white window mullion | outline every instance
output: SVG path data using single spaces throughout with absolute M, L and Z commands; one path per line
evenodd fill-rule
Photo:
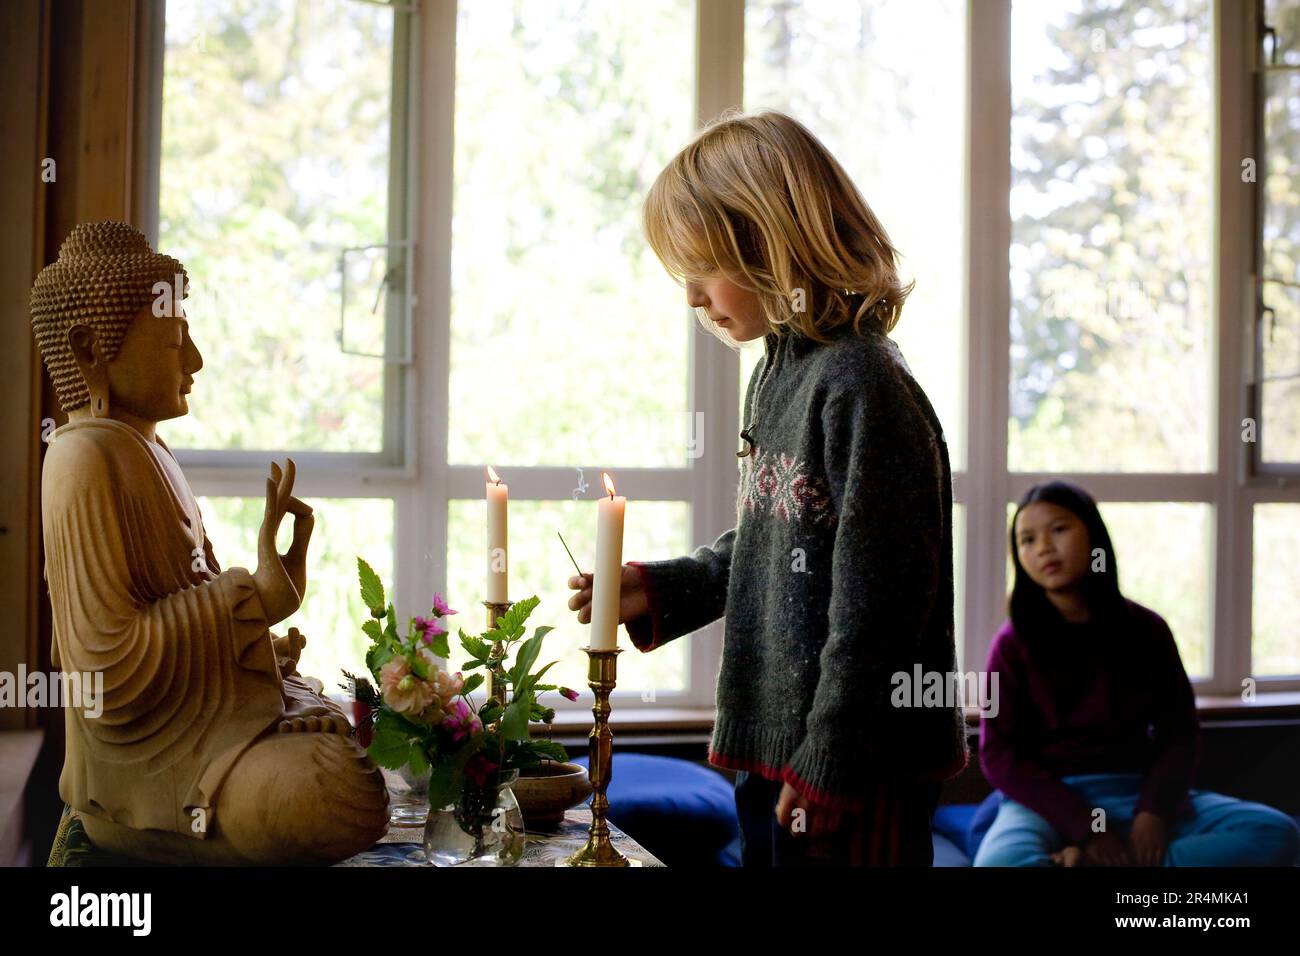
M 1258 65 L 1254 47 L 1256 5 L 1215 2 L 1213 12 L 1216 153 L 1215 158 L 1213 292 L 1212 353 L 1217 384 L 1212 421 L 1216 422 L 1215 461 L 1214 589 L 1212 672 L 1207 691 L 1238 695 L 1251 668 L 1253 520 L 1251 504 L 1245 490 L 1247 450 L 1241 439 L 1242 418 L 1250 414 L 1245 395 L 1250 356 L 1245 334 L 1253 324 L 1254 293 L 1250 283 L 1254 193 L 1264 185 L 1247 186 L 1240 181 L 1241 159 L 1254 153 L 1251 144 L 1255 101 L 1252 70 Z
M 703 434 L 698 436 L 701 456 L 691 461 L 691 538 L 694 546 L 713 543 L 718 535 L 735 526 L 738 471 L 734 454 L 739 428 L 739 357 L 699 328 L 693 316 L 688 313 L 690 353 L 690 410 L 703 415 Z M 695 48 L 695 125 L 700 128 L 727 109 L 743 105 L 745 0 L 697 0 Z M 715 679 L 721 664 L 723 624 L 720 620 L 689 639 L 688 696 L 680 704 L 714 707 Z
M 982 669 L 995 631 L 1005 617 L 1005 562 L 997 557 L 1006 553 L 1005 508 L 1009 490 L 1007 467 L 1007 424 L 1009 415 L 1010 261 L 1011 222 L 1009 214 L 1011 97 L 1010 68 L 1011 0 L 999 0 L 968 5 L 968 157 L 966 235 L 966 417 L 968 460 L 963 492 L 967 518 L 965 566 L 965 659 L 967 669 Z
M 417 81 L 412 107 L 415 144 L 416 209 L 415 307 L 413 311 L 416 383 L 412 387 L 419 478 L 405 513 L 411 525 L 398 528 L 399 541 L 410 538 L 398 552 L 399 561 L 409 561 L 417 596 L 447 589 L 448 503 L 450 495 L 448 464 L 452 222 L 457 3 L 453 0 L 425 0 L 415 20 Z M 461 624 L 468 631 L 477 631 L 482 621 L 481 608 L 458 607 L 462 612 Z

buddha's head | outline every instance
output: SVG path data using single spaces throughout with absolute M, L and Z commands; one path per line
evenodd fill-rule
M 193 376 L 202 366 L 202 359 L 190 336 L 182 304 L 188 282 L 181 262 L 153 251 L 142 233 L 124 222 L 80 223 L 60 247 L 58 259 L 40 272 L 31 291 L 31 310 L 34 333 L 63 410 L 71 414 L 88 410 L 94 418 L 126 414 L 152 423 L 186 415 Z

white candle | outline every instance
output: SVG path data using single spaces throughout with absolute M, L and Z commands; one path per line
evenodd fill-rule
M 487 532 L 487 600 L 494 603 L 506 603 L 508 599 L 507 527 L 508 486 L 502 482 L 492 467 L 488 466 L 489 480 L 486 484 Z
M 617 636 L 622 570 L 621 556 L 626 498 L 614 496 L 614 484 L 606 472 L 603 479 L 607 495 L 598 500 L 597 540 L 592 601 L 590 647 L 594 650 L 611 650 L 617 646 Z

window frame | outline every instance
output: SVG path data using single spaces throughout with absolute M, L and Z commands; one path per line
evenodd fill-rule
M 1254 200 L 1251 257 L 1251 272 L 1255 303 L 1254 321 L 1249 330 L 1251 338 L 1251 375 L 1248 387 L 1248 411 L 1257 428 L 1256 440 L 1249 445 L 1251 476 L 1300 479 L 1300 461 L 1265 461 L 1262 455 L 1263 435 L 1267 425 L 1264 409 L 1264 384 L 1266 380 L 1266 313 L 1270 310 L 1264 292 L 1266 285 L 1280 285 L 1300 290 L 1300 282 L 1264 276 L 1264 227 L 1266 219 L 1267 193 L 1264 182 L 1255 182 L 1253 190 Z M 1269 153 L 1265 127 L 1268 75 L 1300 71 L 1300 65 L 1277 64 L 1271 61 L 1276 58 L 1278 38 L 1268 23 L 1264 0 L 1255 0 L 1257 42 L 1252 51 L 1253 94 L 1251 135 L 1253 147 L 1249 155 L 1256 158 L 1257 178 L 1267 179 Z M 1264 43 L 1269 32 L 1273 37 L 1269 59 L 1265 60 Z
M 1061 473 L 1088 487 L 1099 502 L 1191 502 L 1211 505 L 1211 674 L 1192 680 L 1199 694 L 1239 694 L 1251 663 L 1253 507 L 1265 503 L 1300 503 L 1300 475 L 1261 474 L 1251 457 L 1258 451 L 1241 440 L 1241 420 L 1251 414 L 1253 336 L 1260 310 L 1253 260 L 1255 196 L 1239 183 L 1240 158 L 1251 147 L 1257 104 L 1262 0 L 1240 6 L 1211 0 L 1214 68 L 1214 246 L 1211 305 L 1214 436 L 1209 470 L 1195 473 Z M 482 468 L 448 464 L 451 260 L 457 0 L 392 5 L 409 11 L 411 46 L 406 180 L 412 259 L 413 363 L 402 371 L 402 463 L 396 465 L 329 453 L 299 453 L 301 491 L 311 496 L 392 498 L 395 508 L 394 557 L 400 614 L 414 613 L 426 593 L 445 589 L 449 501 L 482 496 Z M 1008 470 L 1010 336 L 1011 0 L 969 1 L 967 5 L 967 102 L 964 362 L 966 467 L 953 473 L 954 503 L 965 507 L 965 553 L 954 556 L 965 576 L 957 622 L 966 670 L 982 669 L 993 635 L 1005 617 L 1005 561 L 1005 508 L 1031 485 L 1058 475 Z M 683 320 L 690 328 L 690 408 L 704 414 L 702 444 L 710 452 L 681 468 L 618 468 L 619 490 L 630 499 L 632 521 L 637 500 L 687 501 L 692 545 L 707 544 L 734 524 L 737 474 L 729 450 L 739 429 L 739 357 L 698 329 L 683 303 Z M 743 102 L 745 0 L 696 0 L 694 117 L 698 125 Z M 634 688 L 614 694 L 629 724 L 652 720 L 668 708 L 712 708 L 714 678 L 720 665 L 722 623 L 718 622 L 688 638 L 689 686 L 645 702 Z M 258 488 L 266 453 L 179 453 L 197 495 L 245 495 Z M 509 467 L 512 501 L 558 500 L 572 467 Z M 1300 675 L 1257 677 L 1259 691 L 1300 690 Z M 461 625 L 477 631 L 482 620 L 477 605 L 462 612 Z M 570 625 L 568 609 L 555 608 L 547 620 Z M 557 700 L 557 710 L 578 712 L 586 706 Z M 156 180 L 158 142 L 150 156 Z

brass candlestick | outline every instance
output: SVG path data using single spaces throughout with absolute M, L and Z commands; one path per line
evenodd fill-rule
M 613 867 L 642 866 L 642 860 L 625 856 L 612 845 L 606 818 L 608 808 L 607 787 L 612 775 L 612 735 L 608 719 L 611 711 L 609 696 L 616 684 L 616 658 L 621 649 L 596 650 L 588 646 L 581 649 L 589 656 L 588 682 L 595 695 L 595 702 L 592 707 L 595 722 L 589 734 L 589 776 L 593 789 L 591 804 L 592 819 L 586 844 L 566 859 L 557 861 L 557 865 L 588 867 Z
M 490 659 L 496 662 L 487 669 L 487 691 L 489 698 L 497 700 L 504 711 L 506 704 L 506 688 L 504 683 L 499 684 L 494 679 L 494 671 L 500 667 L 500 661 L 504 654 L 504 646 L 500 640 L 493 642 Z M 489 630 L 496 627 L 499 619 L 508 612 L 513 602 L 506 601 L 501 603 L 486 601 L 482 602 L 487 610 L 487 626 Z

